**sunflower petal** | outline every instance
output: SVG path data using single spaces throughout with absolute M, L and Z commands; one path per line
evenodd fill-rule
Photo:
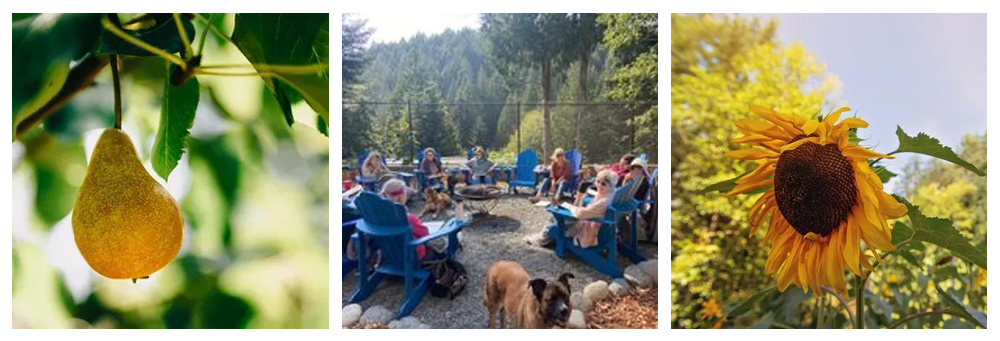
M 751 183 L 746 183 L 737 185 L 734 189 L 724 195 L 727 197 L 729 197 L 744 193 L 755 189 L 764 187 L 773 186 L 774 180 L 773 178 L 769 178 L 763 180 L 759 182 Z
M 859 267 L 860 243 L 860 227 L 858 223 L 859 217 L 852 213 L 853 214 L 849 214 L 847 222 L 842 224 L 840 228 L 845 229 L 844 237 L 844 248 L 843 253 L 844 261 L 849 269 L 854 273 L 861 276 L 861 272 Z
M 758 181 L 764 178 L 769 175 L 773 175 L 775 169 L 771 166 L 777 162 L 776 160 L 769 159 L 762 163 L 750 173 L 734 181 L 738 184 L 754 181 Z
M 903 204 L 898 202 L 895 198 L 888 194 L 882 191 L 878 192 L 880 198 L 879 203 L 879 207 L 882 212 L 887 215 L 887 217 L 892 219 L 899 218 L 907 214 L 907 207 Z
M 789 150 L 795 149 L 803 144 L 810 142 L 819 144 L 819 142 L 820 142 L 818 137 L 806 137 L 808 138 L 803 138 L 796 141 L 792 143 L 787 144 L 781 148 L 782 153 L 783 152 Z
M 735 123 L 736 127 L 741 130 L 747 132 L 757 132 L 767 130 L 775 126 L 768 122 L 755 119 L 742 119 Z
M 725 156 L 733 159 L 748 160 L 754 160 L 766 158 L 777 158 L 778 154 L 772 151 L 767 150 L 755 149 L 742 149 L 740 150 L 733 150 L 725 152 Z
M 835 128 L 841 128 L 846 130 L 856 128 L 866 128 L 869 124 L 865 121 L 861 119 L 855 117 L 851 117 L 843 120 L 835 125 Z
M 837 110 L 829 115 L 824 119 L 824 122 L 832 125 L 836 123 L 839 119 L 842 113 L 851 110 L 849 107 L 842 107 Z
M 751 134 L 744 136 L 732 140 L 729 142 L 736 143 L 747 143 L 767 141 L 773 139 L 770 137 L 759 134 Z
M 850 145 L 852 146 L 848 146 L 842 150 L 842 154 L 847 157 L 858 159 L 881 158 L 890 159 L 894 159 L 894 157 L 887 155 L 868 150 L 866 148 L 854 145 Z
M 816 130 L 820 124 L 820 122 L 813 120 L 810 119 L 805 122 L 802 126 L 803 133 L 807 135 L 811 134 L 816 131 Z

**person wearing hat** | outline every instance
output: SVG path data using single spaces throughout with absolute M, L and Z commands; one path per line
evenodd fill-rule
M 641 182 L 638 189 L 636 190 L 634 198 L 640 200 L 644 199 L 649 189 L 649 184 L 646 180 L 648 177 L 647 164 L 644 159 L 636 158 L 629 164 L 628 173 L 626 173 L 621 183 L 623 185 L 634 179 Z
M 614 172 L 615 172 L 619 179 L 618 185 L 622 185 L 620 184 L 623 183 L 625 175 L 629 172 L 629 167 L 632 162 L 636 159 L 635 155 L 629 153 L 622 155 L 617 163 L 609 166 L 609 169 Z

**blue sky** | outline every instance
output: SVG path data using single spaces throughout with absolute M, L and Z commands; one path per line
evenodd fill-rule
M 910 136 L 922 131 L 955 149 L 964 135 L 970 133 L 981 134 L 986 132 L 986 14 L 782 14 L 774 16 L 779 20 L 778 36 L 783 43 L 800 42 L 832 73 L 838 75 L 843 89 L 834 103 L 849 106 L 871 125 L 862 131 L 860 137 L 869 139 L 866 144 L 877 146 L 876 151 L 889 152 L 898 146 L 895 130 L 898 123 Z M 889 163 L 890 170 L 898 173 L 913 154 L 905 154 Z

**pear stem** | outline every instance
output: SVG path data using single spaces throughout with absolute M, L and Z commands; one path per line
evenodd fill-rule
M 119 69 L 119 56 L 116 54 L 111 55 L 111 67 L 113 79 L 114 97 L 114 107 L 115 117 L 114 128 L 121 129 L 122 115 L 121 97 Z
M 114 128 L 121 129 L 122 115 L 120 79 L 120 57 L 116 54 L 111 54 L 110 61 L 113 81 L 114 101 L 114 109 L 115 115 Z M 121 26 L 117 14 L 112 13 L 107 16 L 115 27 Z

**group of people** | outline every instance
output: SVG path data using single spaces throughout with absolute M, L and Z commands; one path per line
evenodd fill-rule
M 639 200 L 646 198 L 650 186 L 647 180 L 649 174 L 646 161 L 631 154 L 624 154 L 617 163 L 606 167 L 598 172 L 594 166 L 587 166 L 580 170 L 577 189 L 572 205 L 567 208 L 578 221 L 567 230 L 566 237 L 574 237 L 574 242 L 584 248 L 596 245 L 601 224 L 588 220 L 602 217 L 612 201 L 615 189 L 634 180 L 640 181 L 634 197 Z M 561 199 L 563 188 L 572 179 L 573 171 L 563 149 L 559 148 L 551 155 L 549 167 L 549 177 L 540 182 L 537 194 L 529 200 L 536 202 L 548 197 L 554 197 L 557 202 Z M 550 224 L 540 233 L 525 239 L 529 244 L 543 246 L 551 245 L 553 241 L 550 231 L 554 225 Z M 596 194 L 588 203 L 583 202 L 591 189 L 596 190 Z M 556 192 L 550 192 L 554 187 Z
M 596 245 L 601 223 L 589 220 L 603 217 L 612 200 L 616 188 L 636 179 L 640 181 L 634 195 L 638 199 L 645 198 L 649 190 L 649 182 L 644 180 L 649 176 L 646 160 L 627 153 L 621 157 L 617 163 L 604 167 L 599 172 L 595 166 L 587 166 L 580 170 L 578 177 L 578 184 L 572 203 L 568 208 L 577 222 L 567 230 L 566 237 L 573 237 L 575 243 L 584 247 Z M 372 151 L 364 161 L 361 168 L 362 176 L 379 179 L 380 193 L 389 200 L 405 205 L 413 190 L 401 179 L 389 170 L 378 153 Z M 554 150 L 547 167 L 548 175 L 539 181 L 536 195 L 528 199 L 534 202 L 553 196 L 557 202 L 562 197 L 563 188 L 573 180 L 574 171 L 562 148 Z M 418 168 L 425 176 L 426 186 L 440 186 L 442 190 L 448 190 L 454 186 L 448 171 L 444 168 L 434 149 L 426 148 Z M 488 160 L 486 151 L 481 147 L 475 147 L 474 157 L 465 164 L 473 176 L 468 180 L 471 184 L 492 182 L 491 173 L 495 165 Z M 553 240 L 550 231 L 554 225 L 550 224 L 539 235 L 529 236 L 525 239 L 529 244 L 541 246 L 551 245 Z M 420 238 L 428 234 L 428 230 L 416 215 L 409 214 L 408 218 L 413 232 L 413 238 Z M 429 254 L 423 245 L 417 248 L 418 258 L 423 259 Z M 588 202 L 584 200 L 592 188 L 597 193 Z M 440 243 L 432 244 L 433 249 L 442 250 L 447 246 Z

